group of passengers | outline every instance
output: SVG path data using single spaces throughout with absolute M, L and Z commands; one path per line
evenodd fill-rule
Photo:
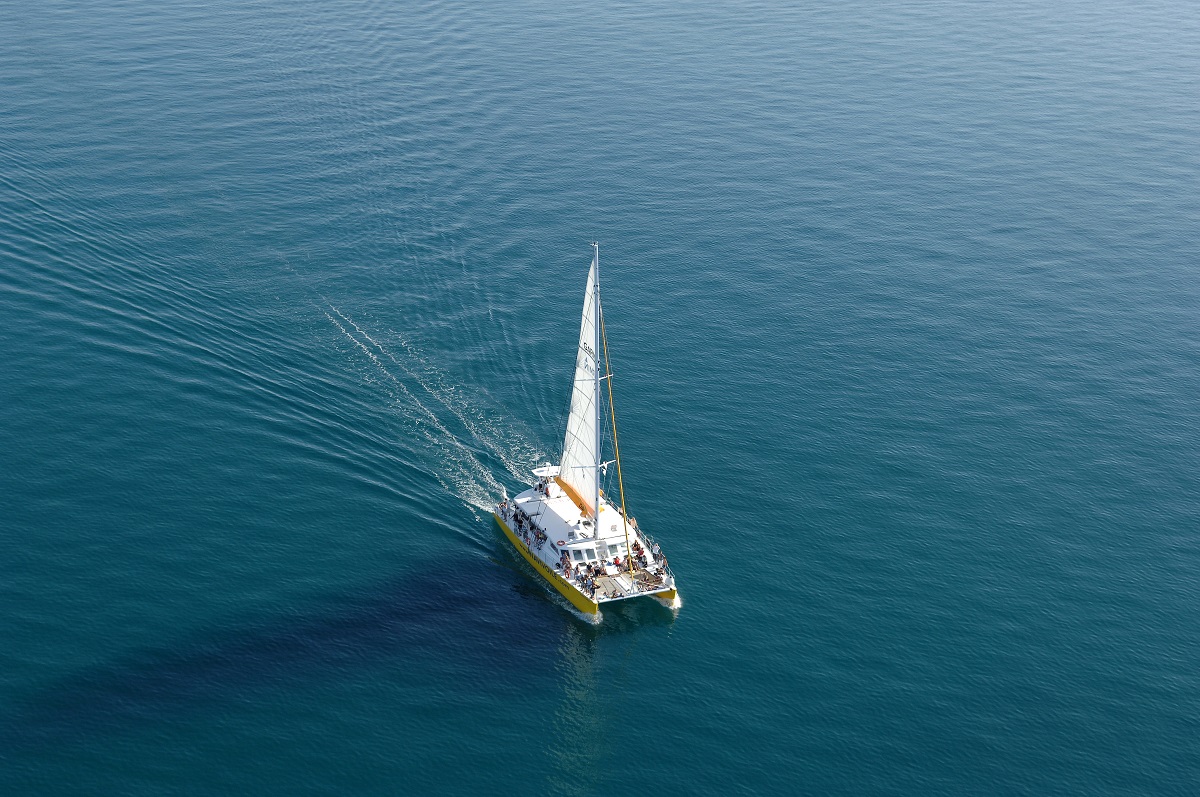
M 514 503 L 510 508 L 507 499 L 499 505 L 502 518 L 507 520 L 511 517 L 515 525 L 517 534 L 525 543 L 527 547 L 532 547 L 540 550 L 548 538 L 546 534 L 542 531 L 528 514 Z
M 653 543 L 648 557 L 644 548 L 635 540 L 633 544 L 633 549 L 635 560 L 643 570 L 647 570 L 651 561 L 660 565 L 663 569 L 667 568 L 668 564 L 667 558 L 662 552 L 657 542 Z
M 648 569 L 649 563 L 644 549 L 639 542 L 635 539 L 632 544 L 632 556 L 634 561 L 639 569 L 644 570 Z
M 618 572 L 629 569 L 632 563 L 638 572 L 634 577 L 633 589 L 638 590 L 655 587 L 663 583 L 663 575 L 649 572 L 646 568 L 647 559 L 639 544 L 636 549 L 640 553 L 633 559 L 616 556 L 610 561 L 572 565 L 567 551 L 563 550 L 557 568 L 563 577 L 573 581 L 584 592 L 590 597 L 595 598 L 597 590 L 597 579 L 606 575 L 606 567 L 615 567 Z M 609 598 L 621 597 L 621 591 L 615 588 L 604 595 Z M 656 559 L 665 563 L 665 558 L 660 555 Z
M 572 567 L 564 559 L 564 575 L 574 580 L 590 597 L 594 597 L 597 588 L 596 579 L 606 575 L 606 568 L 609 564 L 619 570 L 628 566 L 628 560 L 622 560 L 618 555 L 610 562 L 590 563 L 582 564 Z M 606 597 L 619 597 L 620 593 L 615 591 L 610 593 L 606 593 Z
M 568 551 L 564 550 L 558 564 L 558 570 L 565 579 L 572 580 L 585 592 L 591 597 L 594 597 L 596 588 L 596 577 L 604 575 L 604 565 L 582 564 L 575 566 L 571 563 Z
M 568 566 L 567 573 L 569 578 L 572 572 L 574 580 L 579 587 L 590 597 L 595 597 L 597 587 L 595 577 L 603 572 L 600 568 L 593 568 L 592 564 L 587 564 L 586 569 L 582 566 L 572 568 Z

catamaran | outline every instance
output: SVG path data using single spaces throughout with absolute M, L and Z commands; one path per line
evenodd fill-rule
M 647 596 L 675 609 L 680 605 L 675 578 L 659 545 L 630 517 L 626 508 L 612 389 L 612 379 L 600 297 L 598 244 L 593 243 L 593 258 L 589 269 L 568 421 L 559 465 L 545 464 L 531 470 L 535 480 L 530 488 L 496 506 L 493 517 L 509 541 L 543 578 L 589 619 L 598 621 L 602 604 Z M 619 504 L 614 504 L 601 485 L 610 465 L 616 465 Z M 606 425 L 611 437 L 613 460 L 604 461 L 604 433 Z

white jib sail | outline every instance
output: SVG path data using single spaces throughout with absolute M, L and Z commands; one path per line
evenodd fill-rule
M 596 281 L 597 262 L 594 257 L 588 276 L 571 401 L 563 449 L 559 479 L 577 503 L 581 503 L 589 514 L 593 514 L 597 498 L 600 455 L 599 447 L 598 364 L 596 347 L 598 338 L 598 315 Z

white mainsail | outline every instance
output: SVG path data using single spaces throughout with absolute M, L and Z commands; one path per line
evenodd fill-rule
M 599 497 L 600 437 L 599 410 L 598 315 L 599 311 L 597 278 L 598 252 L 597 247 L 588 276 L 571 401 L 558 481 L 587 514 L 594 516 Z

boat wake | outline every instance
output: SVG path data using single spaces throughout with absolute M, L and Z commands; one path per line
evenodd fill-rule
M 565 605 L 568 611 L 578 619 L 590 625 L 599 626 L 603 621 L 603 614 L 600 610 L 594 613 L 585 613 L 572 606 L 566 601 L 560 602 Z
M 478 517 L 487 517 L 495 503 L 508 493 L 496 473 L 500 469 L 523 483 L 534 464 L 545 457 L 540 448 L 523 437 L 496 407 L 481 407 L 479 399 L 471 398 L 404 338 L 391 331 L 387 337 L 370 331 L 332 303 L 321 310 L 330 323 L 352 344 L 367 370 L 364 376 L 380 384 L 389 395 L 394 407 L 414 434 L 406 443 L 417 445 L 424 469 L 449 493 L 463 502 Z
M 672 599 L 666 599 L 655 596 L 654 599 L 661 605 L 671 610 L 677 615 L 682 605 L 681 597 L 677 594 Z

